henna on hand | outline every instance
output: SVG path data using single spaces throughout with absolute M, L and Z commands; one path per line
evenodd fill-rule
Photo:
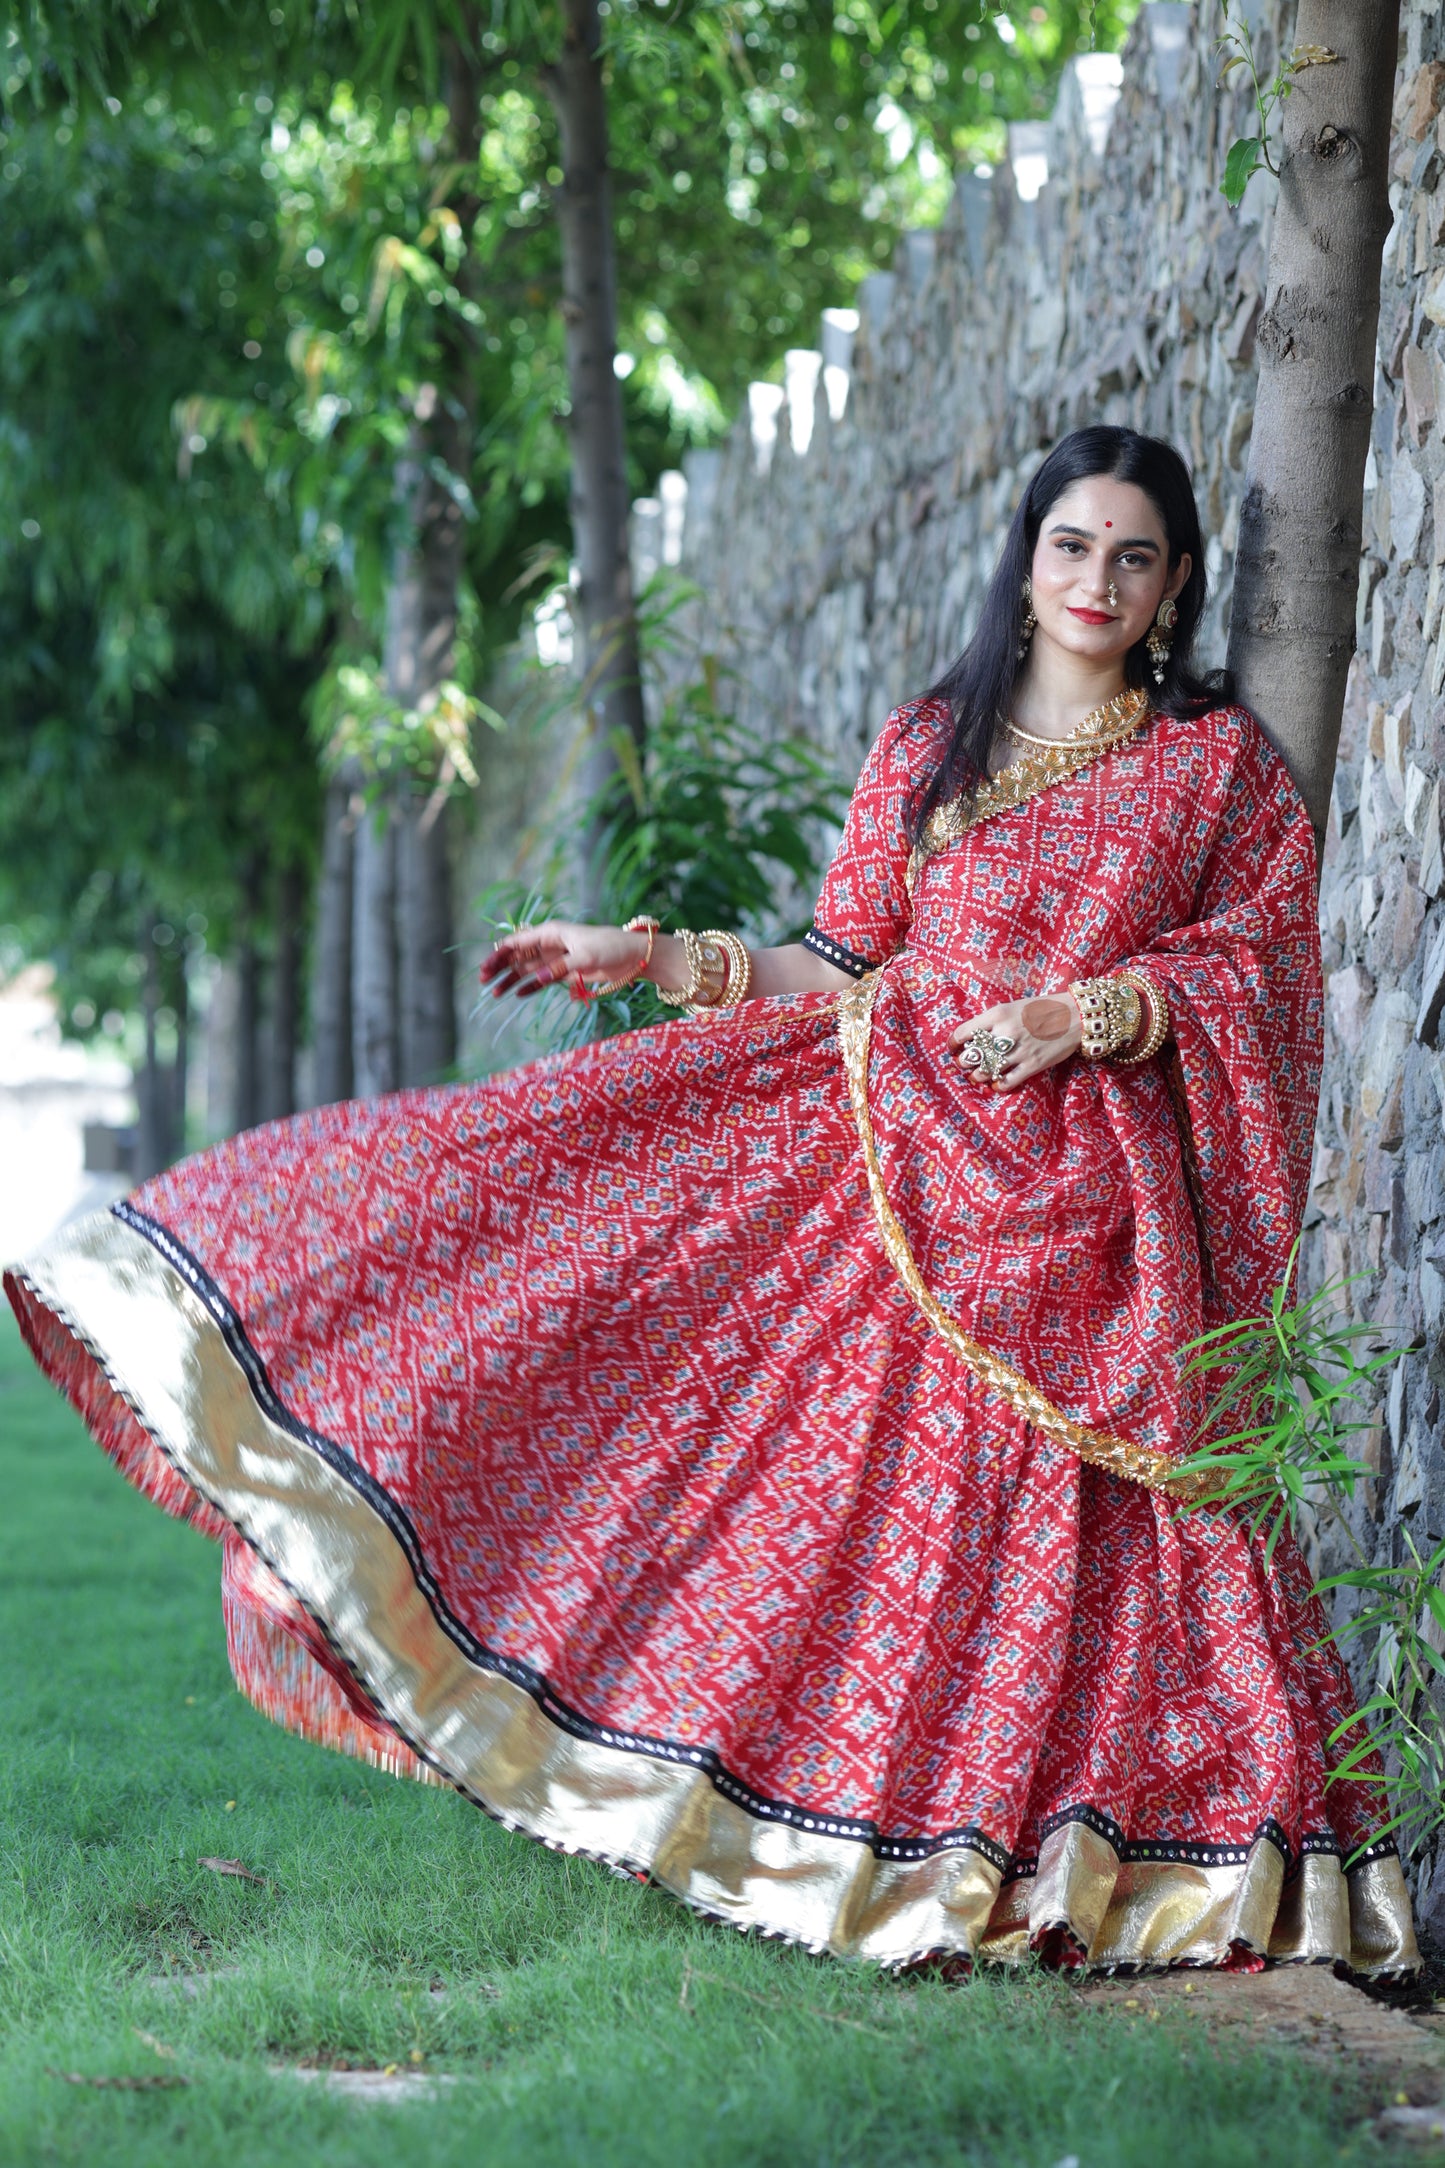
M 1056 999 L 1041 997 L 1028 1000 L 1022 1005 L 1021 1020 L 1026 1030 L 1038 1040 L 1052 1040 L 1066 1035 L 1073 1025 L 1074 1019 L 1068 1004 Z

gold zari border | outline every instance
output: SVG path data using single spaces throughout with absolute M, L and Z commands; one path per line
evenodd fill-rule
M 1397 1860 L 1380 1860 L 1346 1877 L 1334 1856 L 1310 1856 L 1287 1887 L 1278 1850 L 1261 1838 L 1243 1866 L 1133 1865 L 1078 1823 L 1055 1832 L 1042 1847 L 1037 1874 L 1002 1884 L 998 1867 L 965 1844 L 913 1861 L 879 1859 L 865 1843 L 756 1817 L 723 1796 L 697 1767 L 578 1738 L 547 1716 L 530 1693 L 464 1653 L 442 1628 L 397 1537 L 376 1508 L 327 1459 L 266 1415 L 214 1314 L 149 1241 L 108 1214 L 73 1225 L 12 1278 L 24 1306 L 40 1305 L 73 1336 L 186 1480 L 224 1516 L 313 1616 L 397 1733 L 438 1773 L 503 1823 L 557 1848 L 643 1871 L 708 1916 L 836 1955 L 897 1967 L 928 1955 L 1017 1959 L 1031 1936 L 1063 1921 L 1097 1967 L 1222 1964 L 1239 1945 L 1289 1961 L 1343 1959 L 1368 1972 L 1402 1972 L 1417 1963 L 1407 1897 Z
M 838 997 L 839 1044 L 863 1154 L 875 1220 L 887 1255 L 903 1285 L 927 1321 L 970 1371 L 1032 1425 L 1087 1461 L 1130 1480 L 1185 1500 L 1203 1495 L 1204 1479 L 1181 1477 L 1171 1459 L 1129 1440 L 1085 1425 L 1069 1417 L 1016 1369 L 968 1335 L 948 1314 L 924 1281 L 904 1230 L 889 1202 L 874 1137 L 868 1093 L 872 1009 L 883 974 L 876 970 Z
M 1023 804 L 1058 782 L 1069 779 L 1136 736 L 1153 713 L 1142 693 L 1138 711 L 1104 742 L 1063 739 L 1011 763 L 996 776 L 981 783 L 968 799 L 955 799 L 935 810 L 909 857 L 905 873 L 905 890 L 911 900 L 917 879 L 931 857 L 945 851 L 980 823 Z

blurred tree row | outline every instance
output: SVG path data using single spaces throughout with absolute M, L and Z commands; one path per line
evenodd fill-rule
M 141 1162 L 157 1166 L 181 1147 L 189 985 L 200 948 L 234 963 L 238 1000 L 233 1118 L 240 1125 L 295 1106 L 297 1049 L 310 1036 L 316 1098 L 444 1075 L 455 1056 L 449 832 L 487 776 L 489 678 L 557 569 L 571 563 L 585 665 L 578 691 L 598 773 L 643 731 L 626 506 L 691 444 L 715 439 L 745 390 L 892 252 L 903 227 L 938 216 L 958 165 L 1000 155 L 1004 120 L 1045 112 L 1072 51 L 1120 41 L 1134 0 L 1063 0 L 1000 12 L 961 0 L 278 0 L 29 0 L 0 8 L 0 623 L 0 916 L 22 953 L 54 957 L 69 1027 L 84 1034 L 128 1016 L 143 1047 Z

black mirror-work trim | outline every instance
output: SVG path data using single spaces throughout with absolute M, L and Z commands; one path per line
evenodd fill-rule
M 866 959 L 814 925 L 803 937 L 802 946 L 857 980 L 876 967 L 876 960 Z

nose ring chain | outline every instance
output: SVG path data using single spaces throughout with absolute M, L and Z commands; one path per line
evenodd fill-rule
M 1119 597 L 1116 583 L 1111 579 L 1108 588 L 1108 600 L 1111 608 L 1118 608 Z

